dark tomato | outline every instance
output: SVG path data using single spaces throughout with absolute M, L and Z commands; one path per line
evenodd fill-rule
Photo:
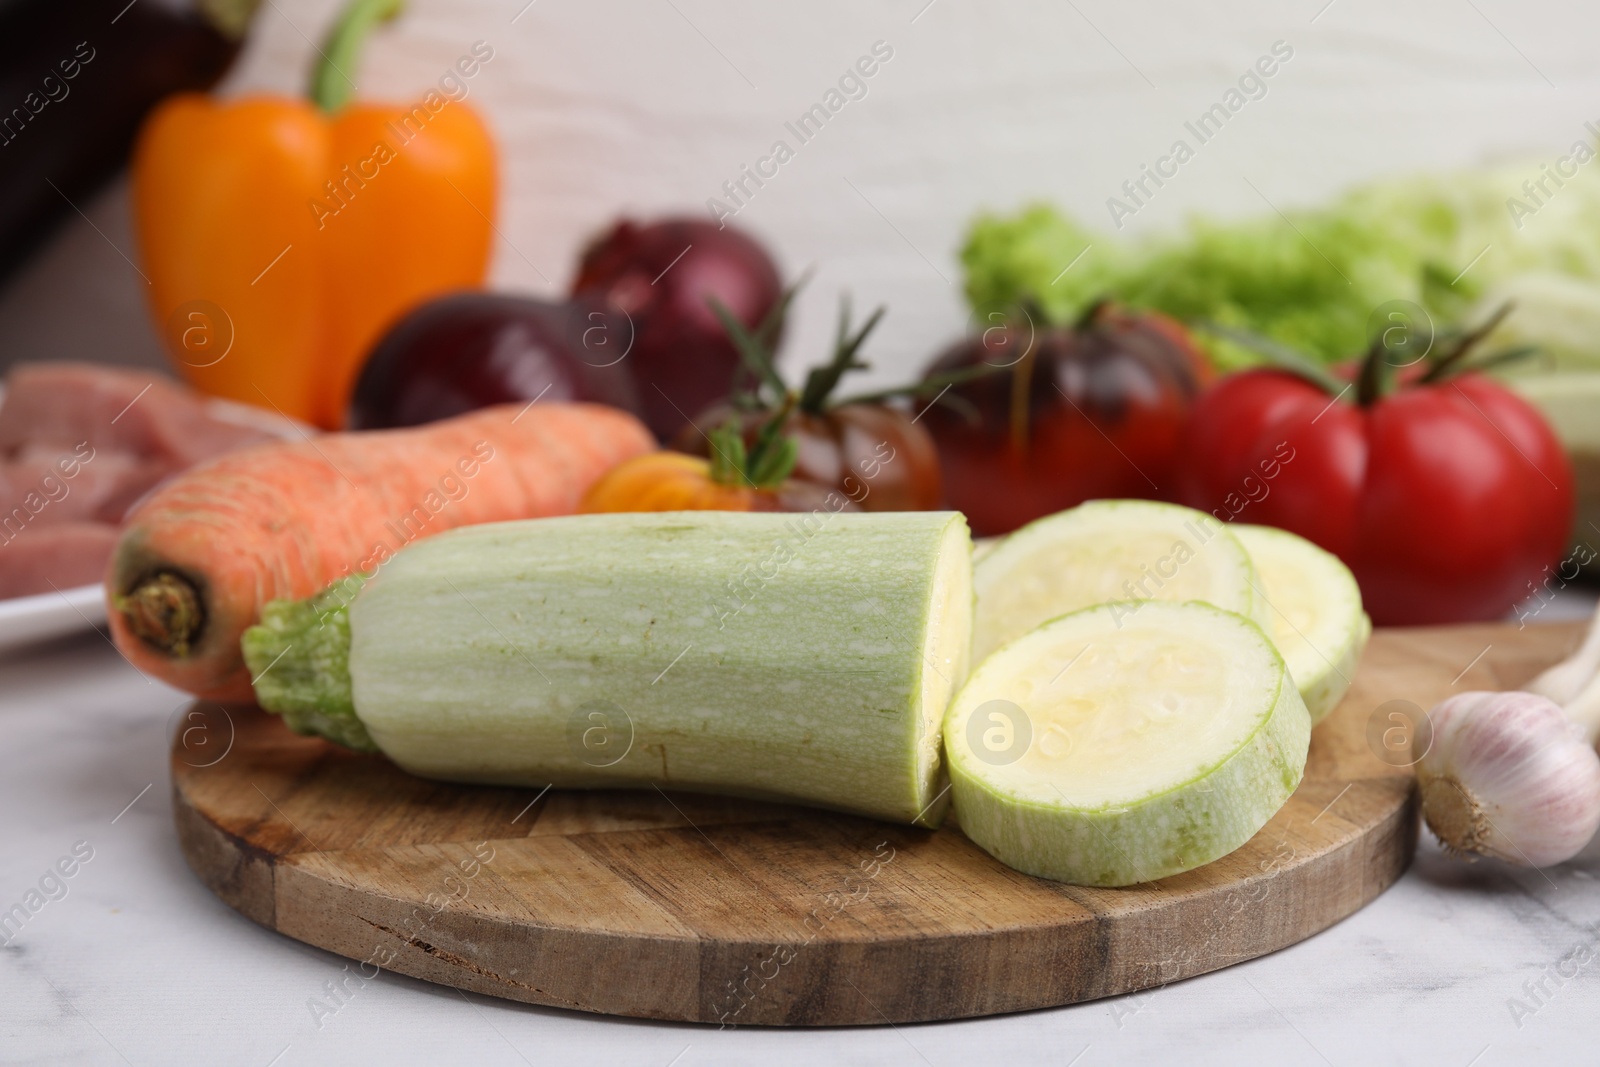
M 999 326 L 951 346 L 928 369 L 929 376 L 988 364 L 1010 368 L 953 386 L 944 398 L 925 405 L 919 419 L 936 442 L 947 504 L 966 513 L 975 535 L 994 536 L 1089 499 L 1113 497 L 1171 498 L 1173 456 L 1190 407 L 1210 369 L 1182 326 L 1163 315 L 1101 304 L 1074 327 L 1035 328 L 1028 323 Z

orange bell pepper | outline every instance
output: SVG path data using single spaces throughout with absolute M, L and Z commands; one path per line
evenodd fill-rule
M 455 95 L 430 90 L 415 106 L 352 103 L 347 75 L 370 28 L 398 13 L 401 0 L 354 0 L 331 33 L 308 100 L 256 97 L 223 104 L 197 93 L 171 97 L 152 114 L 138 138 L 132 170 L 135 222 L 153 313 L 177 368 L 195 387 L 210 394 L 273 409 L 324 428 L 339 428 L 362 361 L 386 327 L 415 304 L 449 290 L 477 286 L 484 278 L 491 244 L 496 186 L 494 145 L 481 118 Z M 457 66 L 469 78 L 494 52 L 480 43 Z M 465 87 L 453 68 L 440 86 Z

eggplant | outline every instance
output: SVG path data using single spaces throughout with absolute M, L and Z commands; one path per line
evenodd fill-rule
M 64 218 L 70 216 L 125 164 L 139 127 L 150 108 L 172 92 L 210 88 L 223 75 L 238 53 L 257 0 L 197 0 L 193 3 L 111 0 L 6 0 L 0 3 L 0 279 L 12 273 Z

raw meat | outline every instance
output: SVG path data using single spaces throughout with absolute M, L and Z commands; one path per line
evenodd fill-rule
M 203 397 L 156 373 L 80 363 L 16 364 L 7 375 L 4 401 L 0 405 L 0 455 L 11 455 L 26 445 L 51 444 L 70 450 L 84 441 L 98 451 L 122 452 L 187 467 L 225 451 L 273 438 L 267 431 L 217 419 L 208 410 Z
M 77 452 L 53 445 L 28 445 L 13 459 L 0 461 L 0 505 L 7 508 L 0 519 L 21 507 L 30 512 L 35 522 L 46 524 L 85 520 L 118 523 L 132 503 L 165 477 L 179 469 L 169 462 L 85 447 Z
M 111 524 L 67 521 L 44 531 L 24 529 L 14 534 L 10 523 L 4 524 L 0 537 L 0 599 L 66 590 L 100 581 L 119 535 L 118 527 Z
M 240 447 L 292 434 L 291 424 L 268 413 L 218 404 L 157 373 L 81 363 L 18 364 L 9 371 L 0 408 L 0 599 L 62 590 L 101 581 L 117 539 L 121 520 L 132 504 L 162 480 L 190 466 Z

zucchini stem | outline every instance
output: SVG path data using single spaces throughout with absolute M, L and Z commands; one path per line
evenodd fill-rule
M 348 605 L 365 582 L 360 576 L 350 576 L 310 599 L 270 601 L 262 610 L 261 622 L 245 631 L 240 645 L 250 673 L 257 700 L 264 709 L 281 715 L 293 732 L 323 738 L 360 751 L 379 751 L 355 711 L 349 664 L 350 637 Z

